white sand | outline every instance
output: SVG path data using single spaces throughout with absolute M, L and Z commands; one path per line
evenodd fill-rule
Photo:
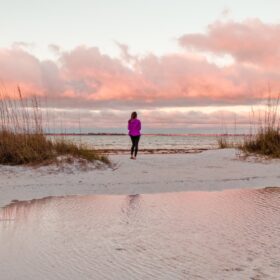
M 227 149 L 223 150 L 211 150 L 196 154 L 154 155 L 140 155 L 136 161 L 129 159 L 127 155 L 119 155 L 111 156 L 111 160 L 117 164 L 118 168 L 114 170 L 110 169 L 101 170 L 79 171 L 72 168 L 58 172 L 53 172 L 54 167 L 42 167 L 38 169 L 34 169 L 27 167 L 14 167 L 0 166 L 0 207 L 6 205 L 12 200 L 27 200 L 49 196 L 59 196 L 79 194 L 134 194 L 168 192 L 187 191 L 209 191 L 240 188 L 255 188 L 275 186 L 280 186 L 280 160 L 275 160 L 259 162 L 253 159 L 247 160 L 243 160 L 239 158 L 234 149 Z

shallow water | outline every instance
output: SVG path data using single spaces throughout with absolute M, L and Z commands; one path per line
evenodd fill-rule
M 258 190 L 241 190 L 217 192 L 198 192 L 119 196 L 90 196 L 52 197 L 24 202 L 16 202 L 0 210 L 0 279 L 6 280 L 15 279 L 134 279 L 280 279 L 280 191 L 277 187 Z
M 218 141 L 217 141 L 220 137 L 213 135 L 202 135 L 164 135 L 166 136 L 158 135 L 142 135 L 140 141 L 140 149 L 181 149 L 185 150 L 192 149 L 211 149 L 218 148 Z M 111 149 L 115 150 L 130 149 L 131 143 L 129 136 L 125 135 L 91 135 L 87 136 L 81 135 L 83 136 L 65 136 L 66 138 L 78 143 L 80 142 L 85 143 L 97 149 Z M 226 138 L 229 143 L 239 143 L 243 141 L 244 136 L 227 136 Z

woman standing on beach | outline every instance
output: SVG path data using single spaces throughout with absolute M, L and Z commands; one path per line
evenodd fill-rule
M 132 112 L 130 120 L 128 121 L 128 125 L 129 135 L 131 139 L 132 143 L 131 152 L 131 159 L 136 159 L 136 158 L 138 151 L 138 144 L 140 139 L 141 133 L 140 134 L 141 128 L 141 122 L 138 118 L 137 120 L 137 114 L 136 112 Z

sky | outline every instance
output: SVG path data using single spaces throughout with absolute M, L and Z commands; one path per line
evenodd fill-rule
M 165 0 L 121 0 L 117 1 L 107 0 L 51 0 L 47 1 L 31 0 L 0 0 L 1 7 L 0 14 L 0 84 L 2 94 L 12 94 L 19 84 L 25 96 L 38 95 L 42 99 L 42 103 L 55 123 L 60 119 L 61 125 L 73 130 L 79 125 L 86 131 L 125 131 L 130 112 L 137 110 L 147 132 L 179 130 L 201 127 L 205 128 L 220 127 L 237 123 L 241 126 L 251 122 L 250 115 L 252 108 L 260 108 L 269 95 L 276 96 L 280 88 L 280 2 L 276 0 L 211 1 Z

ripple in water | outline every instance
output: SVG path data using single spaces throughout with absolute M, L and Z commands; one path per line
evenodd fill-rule
M 217 192 L 197 192 L 123 196 L 90 196 L 52 197 L 24 202 L 16 202 L 0 210 L 0 279 L 56 279 L 167 279 L 280 279 L 280 190 L 275 187 L 259 190 L 245 190 Z

